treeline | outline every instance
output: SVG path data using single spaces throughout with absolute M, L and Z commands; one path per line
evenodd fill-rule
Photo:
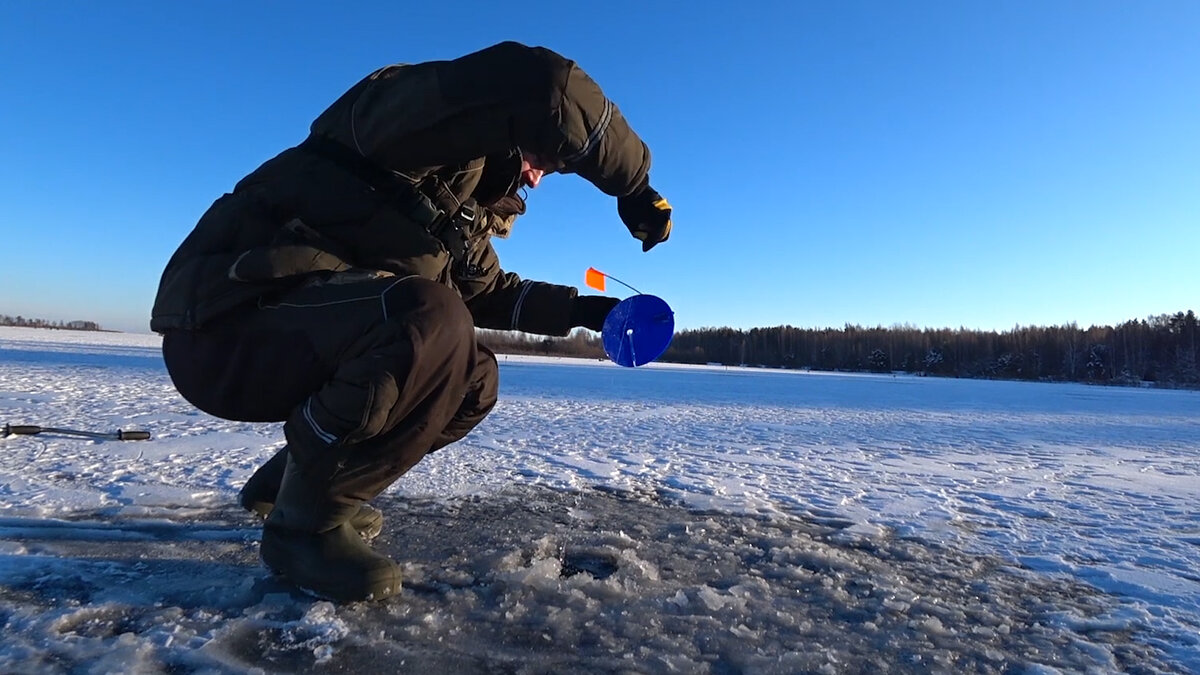
M 478 329 L 476 333 L 479 342 L 497 353 L 555 356 L 604 359 L 606 355 L 599 334 L 579 328 L 566 338 L 547 337 L 515 332 Z
M 1200 388 L 1200 326 L 1193 310 L 1128 321 L 1116 326 L 1094 326 L 1083 330 L 1074 324 L 1050 327 L 1019 327 L 1003 332 L 960 329 L 922 329 L 907 325 L 867 328 L 855 325 L 818 329 L 784 326 L 743 330 L 728 327 L 679 331 L 659 361 L 833 371 L 896 372 L 941 376 L 1049 381 L 1076 381 L 1107 384 Z M 548 338 L 513 332 L 479 331 L 479 340 L 496 352 L 598 358 L 605 358 L 600 336 L 581 329 L 567 338 Z
M 841 329 L 806 329 L 789 326 L 743 330 L 725 328 L 690 330 L 678 333 L 661 360 L 688 363 L 715 363 L 835 371 L 902 372 L 944 376 L 1082 382 L 1200 388 L 1200 371 L 1197 366 L 1200 331 L 1194 311 L 1125 322 L 1117 326 L 1094 326 L 1083 330 L 1074 324 L 1051 327 L 1019 327 L 1002 332 L 961 329 L 920 329 L 910 326 L 866 328 L 850 324 Z
M 89 321 L 50 321 L 41 319 L 18 316 L 0 315 L 0 326 L 6 326 L 40 328 L 70 330 L 97 331 L 103 330 L 100 325 L 95 322 Z

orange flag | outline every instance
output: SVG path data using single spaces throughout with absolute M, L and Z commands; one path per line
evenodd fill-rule
M 585 274 L 585 279 L 586 285 L 601 292 L 605 291 L 606 276 L 601 272 L 593 268 L 589 267 Z

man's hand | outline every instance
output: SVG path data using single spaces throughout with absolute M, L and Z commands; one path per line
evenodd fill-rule
M 603 296 L 579 296 L 574 299 L 571 311 L 570 322 L 571 326 L 581 326 L 594 331 L 601 331 L 605 320 L 610 311 L 619 303 L 619 299 Z
M 637 190 L 629 195 L 618 198 L 617 203 L 619 216 L 634 237 L 643 242 L 643 252 L 647 252 L 657 244 L 667 240 L 672 230 L 672 207 L 657 191 L 650 187 L 648 181 Z

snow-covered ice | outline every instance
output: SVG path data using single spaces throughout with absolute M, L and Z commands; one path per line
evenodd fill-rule
M 198 413 L 176 395 L 162 366 L 156 336 L 0 328 L 0 422 L 110 431 L 137 428 L 155 434 L 148 442 L 99 441 L 48 435 L 0 438 L 0 672 L 245 672 L 425 670 L 429 672 L 1200 672 L 1200 393 L 925 378 L 662 366 L 630 370 L 602 363 L 502 357 L 502 399 L 493 415 L 470 437 L 427 458 L 378 500 L 388 519 L 377 546 L 403 563 L 406 590 L 393 602 L 336 606 L 295 593 L 257 564 L 257 523 L 233 504 L 240 483 L 283 443 L 279 426 L 227 422 Z

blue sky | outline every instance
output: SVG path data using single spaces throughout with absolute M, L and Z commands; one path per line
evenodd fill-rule
M 504 267 L 529 278 L 582 286 L 585 268 L 595 266 L 672 303 L 679 327 L 840 326 L 847 324 L 998 329 L 1077 322 L 1085 327 L 1200 306 L 1200 2 L 1001 2 L 557 3 L 542 9 L 508 3 L 380 3 L 214 2 L 9 2 L 0 7 L 0 186 L 0 313 L 59 319 L 93 319 L 110 328 L 144 332 L 161 268 L 206 207 L 258 164 L 303 138 L 312 119 L 356 80 L 383 64 L 451 58 L 508 38 L 549 47 L 579 62 L 617 104 L 654 152 L 652 182 L 676 207 L 673 239 L 645 255 L 616 217 L 614 201 L 575 176 L 552 176 L 530 195 L 530 212 L 498 247 Z

